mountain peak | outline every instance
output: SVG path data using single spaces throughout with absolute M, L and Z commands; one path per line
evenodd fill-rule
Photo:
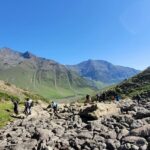
M 27 59 L 33 58 L 34 56 L 34 58 L 37 57 L 28 51 L 27 51 L 23 53 L 22 56 Z
M 85 77 L 88 78 L 98 81 L 100 81 L 106 84 L 115 84 L 125 79 L 133 76 L 140 72 L 139 71 L 132 68 L 125 67 L 121 66 L 117 66 L 112 64 L 111 63 L 104 60 L 97 60 L 87 59 L 89 60 L 80 63 L 76 65 L 70 66 L 68 67 L 71 69 L 75 71 L 80 74 L 80 75 Z

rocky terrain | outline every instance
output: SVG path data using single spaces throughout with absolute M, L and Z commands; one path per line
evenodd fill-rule
M 0 130 L 0 150 L 149 150 L 150 148 L 150 100 L 149 98 L 141 100 L 139 104 L 135 101 L 127 100 L 123 101 L 123 100 L 119 103 L 106 103 L 80 104 L 78 103 L 62 105 L 59 106 L 59 111 L 58 115 L 54 115 L 49 111 L 45 110 L 45 106 L 39 104 L 33 108 L 32 115 L 15 121 L 7 125 L 7 126 Z

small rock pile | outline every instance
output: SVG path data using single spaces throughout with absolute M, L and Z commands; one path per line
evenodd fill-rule
M 150 100 L 144 100 L 137 104 L 135 100 L 129 103 L 125 103 L 121 104 L 120 108 L 121 112 L 117 113 L 111 113 L 100 116 L 98 112 L 99 117 L 91 117 L 92 115 L 89 117 L 84 116 L 87 114 L 93 114 L 97 115 L 97 113 L 91 113 L 101 109 L 95 105 L 97 104 L 90 104 L 86 107 L 82 107 L 77 105 L 69 105 L 65 107 L 61 108 L 59 113 L 57 116 L 53 116 L 47 111 L 43 109 L 39 106 L 35 106 L 36 113 L 24 119 L 16 120 L 15 122 L 11 123 L 4 128 L 0 130 L 0 150 L 150 150 Z

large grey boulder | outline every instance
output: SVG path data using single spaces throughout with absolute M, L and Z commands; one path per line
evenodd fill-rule
M 131 135 L 137 136 L 144 137 L 146 138 L 150 136 L 150 124 L 146 125 L 145 125 L 139 128 L 131 130 Z
M 143 126 L 144 124 L 145 123 L 141 120 L 133 120 L 133 121 L 130 126 L 132 130 L 133 129 L 138 128 Z
M 118 135 L 118 137 L 117 137 L 119 140 L 128 135 L 129 135 L 129 131 L 125 128 L 123 129 L 122 129 Z
M 15 150 L 29 150 L 36 149 L 38 144 L 36 140 L 32 139 L 27 139 L 29 140 L 22 141 L 22 143 L 19 143 L 15 145 L 10 147 L 10 149 Z M 9 149 L 9 148 L 8 147 L 8 149 Z
M 123 143 L 129 143 L 137 146 L 141 149 L 143 150 L 147 150 L 148 143 L 147 143 L 146 139 L 142 138 L 143 137 L 132 136 L 128 136 L 122 139 Z
M 41 141 L 45 140 L 43 141 L 49 141 L 54 135 L 51 131 L 46 129 L 38 128 L 38 130 L 37 128 L 35 132 L 32 137 L 32 138 L 37 140 L 39 141 L 43 140 Z
M 139 108 L 138 108 L 136 113 L 137 114 L 133 116 L 137 119 L 142 119 L 148 117 L 150 117 L 150 110 L 146 109 L 143 107 Z
M 107 149 L 112 150 L 119 149 L 120 145 L 121 145 L 119 141 L 117 140 L 112 139 L 108 139 L 107 141 L 106 139 Z
M 93 137 L 93 132 L 89 132 L 88 130 L 83 130 L 79 132 L 77 136 L 79 139 L 92 139 Z
M 103 116 L 107 115 L 118 114 L 119 112 L 119 108 L 117 108 L 115 104 L 109 104 L 97 103 L 95 104 L 89 105 L 81 109 L 80 113 L 79 114 L 83 120 L 96 120 Z

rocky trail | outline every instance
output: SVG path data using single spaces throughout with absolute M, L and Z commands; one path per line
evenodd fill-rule
M 47 105 L 39 104 L 33 107 L 32 114 L 27 117 L 23 119 L 19 119 L 7 125 L 7 126 L 0 130 L 0 150 L 150 150 L 150 99 L 142 100 L 139 105 L 136 101 L 128 101 L 122 102 L 118 104 L 112 103 L 96 103 L 83 105 L 78 103 L 70 104 L 61 104 L 59 107 L 59 111 L 58 115 L 54 115 L 49 111 L 45 110 L 46 106 Z

